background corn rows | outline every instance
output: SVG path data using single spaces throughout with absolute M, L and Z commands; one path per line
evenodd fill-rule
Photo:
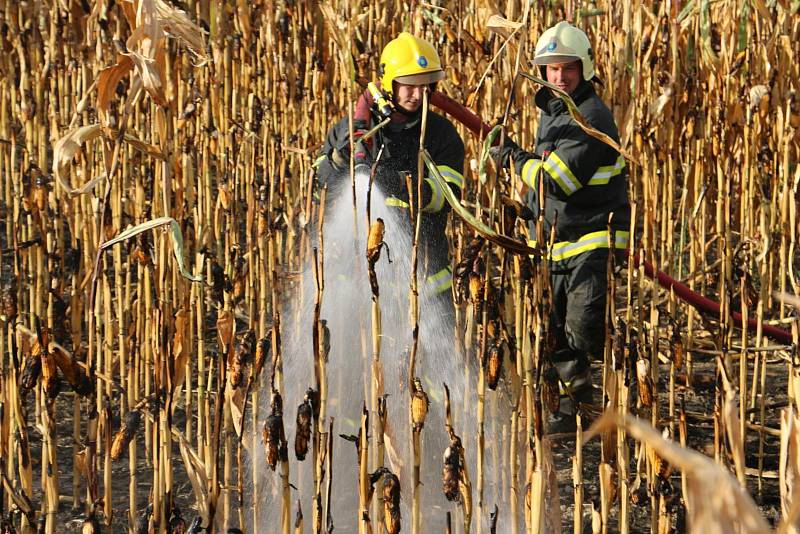
M 676 382 L 691 388 L 696 361 L 716 369 L 713 456 L 754 493 L 762 487 L 762 458 L 742 455 L 784 442 L 795 451 L 796 426 L 781 432 L 767 402 L 795 401 L 796 350 L 732 328 L 728 311 L 740 308 L 760 320 L 771 320 L 798 335 L 793 308 L 776 300 L 774 291 L 797 295 L 797 228 L 800 20 L 797 1 L 533 2 L 526 27 L 500 52 L 504 39 L 486 26 L 491 14 L 522 21 L 526 6 L 518 2 L 461 1 L 441 3 L 331 2 L 325 13 L 314 2 L 103 0 L 93 3 L 56 0 L 2 3 L 0 10 L 0 153 L 3 305 L 0 457 L 2 510 L 21 509 L 12 521 L 21 531 L 45 516 L 45 532 L 59 531 L 58 506 L 96 501 L 97 518 L 123 529 L 151 502 L 157 531 L 167 530 L 174 479 L 188 473 L 206 517 L 212 504 L 219 524 L 246 526 L 254 516 L 238 506 L 239 493 L 249 503 L 256 473 L 242 467 L 242 444 L 259 448 L 263 414 L 257 396 L 269 397 L 271 363 L 280 359 L 280 301 L 297 290 L 293 276 L 312 260 L 310 245 L 319 215 L 311 182 L 313 158 L 331 122 L 345 113 L 362 89 L 353 79 L 371 81 L 382 46 L 401 30 L 409 30 L 436 43 L 448 75 L 438 88 L 489 120 L 501 118 L 512 90 L 517 49 L 522 44 L 520 69 L 529 70 L 536 36 L 567 15 L 590 34 L 605 100 L 614 111 L 625 148 L 638 160 L 628 166 L 637 223 L 634 245 L 663 271 L 723 303 L 722 317 L 705 318 L 656 288 L 635 268 L 618 285 L 618 310 L 641 340 L 639 351 L 660 394 L 649 411 L 651 423 L 674 430 L 681 417 Z M 600 471 L 604 520 L 618 490 L 620 530 L 628 528 L 627 491 L 639 472 L 651 482 L 652 529 L 667 529 L 671 512 L 655 489 L 659 463 L 649 446 L 629 451 L 646 459 L 632 472 L 622 464 L 624 438 L 602 452 Z M 533 146 L 537 116 L 530 82 L 518 81 L 508 121 L 510 134 L 523 146 Z M 488 208 L 498 182 L 478 183 L 474 161 L 466 171 L 465 201 Z M 626 413 L 627 390 L 606 358 L 603 386 L 617 412 Z M 519 272 L 507 268 L 505 314 L 521 333 L 527 325 L 515 309 Z M 156 219 L 171 230 L 148 230 L 99 254 L 100 245 L 128 228 Z M 543 456 L 530 450 L 517 459 L 527 470 L 508 481 L 520 496 Z M 454 256 L 461 259 L 470 236 L 457 221 L 453 238 Z M 116 440 L 127 459 L 127 486 L 111 476 L 126 460 L 111 460 Z M 133 427 L 140 414 L 139 439 L 113 437 L 121 420 Z M 477 497 L 473 529 L 487 528 L 489 510 Z M 481 142 L 462 128 L 469 160 L 478 157 Z M 794 511 L 791 487 L 781 476 L 784 513 Z M 315 431 L 315 460 L 329 433 L 321 420 Z M 521 427 L 514 430 L 519 452 L 528 449 Z M 290 528 L 286 486 L 282 530 Z M 771 384 L 776 376 L 788 376 L 788 387 Z M 257 427 L 241 435 L 242 419 Z M 287 485 L 290 462 L 281 462 Z M 131 510 L 112 517 L 112 507 Z M 686 357 L 675 361 L 676 345 Z M 526 505 L 513 499 L 518 514 Z

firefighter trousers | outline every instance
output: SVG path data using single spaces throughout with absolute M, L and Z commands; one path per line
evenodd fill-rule
M 605 340 L 605 320 L 606 296 L 608 284 L 607 276 L 608 248 L 589 251 L 559 262 L 551 267 L 551 280 L 553 299 L 553 306 L 550 326 L 555 336 L 555 349 L 553 353 L 553 362 L 562 380 L 571 391 L 576 392 L 591 385 L 590 358 L 602 360 Z M 618 259 L 623 255 L 617 252 Z

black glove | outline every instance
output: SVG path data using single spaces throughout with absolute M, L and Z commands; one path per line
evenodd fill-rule
M 497 145 L 490 148 L 489 153 L 495 160 L 499 155 L 501 159 L 501 167 L 507 169 L 512 162 L 519 167 L 524 162 L 530 159 L 542 159 L 537 155 L 523 149 L 507 136 L 502 147 Z
M 364 167 L 367 169 L 371 169 L 371 139 L 365 140 L 361 139 L 367 131 L 367 124 L 360 121 L 354 121 L 353 144 L 353 152 L 356 167 Z M 339 170 L 343 170 L 349 168 L 350 158 L 350 139 L 348 135 L 338 147 L 333 148 L 330 159 L 334 166 Z

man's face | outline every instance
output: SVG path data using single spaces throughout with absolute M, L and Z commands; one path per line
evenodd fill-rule
M 581 80 L 582 72 L 580 61 L 577 60 L 572 62 L 551 64 L 546 65 L 546 73 L 547 81 L 555 85 L 570 95 L 577 88 Z
M 426 87 L 425 85 L 409 85 L 398 82 L 394 82 L 394 86 L 395 104 L 408 113 L 414 113 L 419 109 L 423 101 L 423 93 Z

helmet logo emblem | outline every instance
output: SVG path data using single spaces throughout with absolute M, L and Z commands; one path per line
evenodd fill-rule
M 557 42 L 555 41 L 552 42 L 547 45 L 546 51 L 550 52 L 554 51 L 557 47 Z
M 417 60 L 417 62 L 419 66 L 424 68 L 428 66 L 428 61 L 425 56 L 420 56 Z

